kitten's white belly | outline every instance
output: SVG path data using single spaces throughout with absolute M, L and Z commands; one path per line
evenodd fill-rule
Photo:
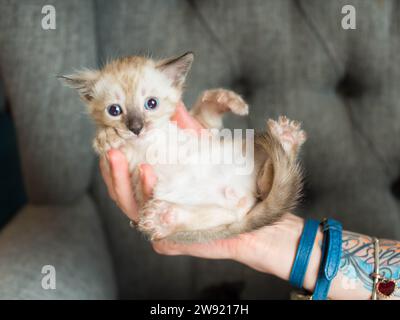
M 158 179 L 158 183 L 155 192 L 157 198 L 173 202 L 191 205 L 206 205 L 213 204 L 224 207 L 231 208 L 235 208 L 238 204 L 239 200 L 244 197 L 248 197 L 248 205 L 252 204 L 251 200 L 254 196 L 255 190 L 254 179 L 251 175 L 235 175 L 233 166 L 215 165 L 200 165 L 196 166 L 184 165 L 169 165 L 161 166 L 154 167 Z
M 195 159 L 211 159 L 212 153 L 216 154 L 215 148 L 195 148 L 187 152 L 181 152 L 180 162 L 170 162 L 171 158 L 162 164 L 156 163 L 152 165 L 157 177 L 157 183 L 153 192 L 155 198 L 168 201 L 174 203 L 197 206 L 208 205 L 213 205 L 236 210 L 239 218 L 246 214 L 255 203 L 256 185 L 256 167 L 245 174 L 241 171 L 237 153 L 240 152 L 243 161 L 242 148 L 242 142 L 238 141 L 239 148 L 233 150 L 232 164 L 226 164 L 215 161 L 201 161 L 195 162 Z M 199 138 L 175 128 L 176 132 L 186 138 L 184 146 L 182 142 L 175 145 L 172 141 L 165 142 L 165 135 L 171 135 L 170 131 L 157 130 L 157 132 L 149 133 L 145 140 L 141 141 L 142 146 L 136 152 L 135 163 L 149 162 L 148 155 L 144 157 L 144 145 L 150 146 L 160 154 L 170 153 L 175 154 L 190 143 L 198 142 Z M 253 154 L 246 155 L 247 164 L 254 162 Z M 232 151 L 232 143 L 228 142 L 222 145 Z M 137 149 L 137 143 L 134 148 Z

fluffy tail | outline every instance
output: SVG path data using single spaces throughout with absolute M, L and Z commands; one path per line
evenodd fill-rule
M 275 222 L 285 213 L 295 208 L 300 198 L 303 184 L 303 176 L 301 168 L 297 160 L 297 152 L 290 153 L 285 151 L 280 141 L 271 131 L 267 126 L 267 131 L 257 136 L 255 140 L 256 148 L 256 152 L 265 152 L 267 159 L 259 173 L 257 183 L 259 191 L 260 200 L 246 216 L 243 220 L 228 227 L 231 233 L 237 234 L 257 229 Z

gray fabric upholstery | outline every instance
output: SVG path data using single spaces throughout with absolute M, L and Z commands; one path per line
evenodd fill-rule
M 2 48 L 0 55 L 5 90 L 11 106 L 16 126 L 22 160 L 22 167 L 28 195 L 31 202 L 36 204 L 55 203 L 68 203 L 81 196 L 90 183 L 90 177 L 94 163 L 93 151 L 86 146 L 91 144 L 92 127 L 84 113 L 79 99 L 72 90 L 64 90 L 56 77 L 66 70 L 70 71 L 75 67 L 95 65 L 96 58 L 93 14 L 91 2 L 73 1 L 29 1 L 23 3 L 16 1 L 2 1 L 0 29 L 8 31 L 0 33 Z M 52 2 L 57 9 L 58 29 L 44 31 L 41 27 L 41 7 Z
M 86 196 L 76 201 L 73 205 L 59 206 L 41 206 L 29 205 L 22 209 L 11 223 L 7 225 L 0 235 L 0 271 L 2 282 L 0 288 L 0 299 L 112 299 L 116 297 L 116 290 L 114 274 L 106 241 L 92 200 Z M 44 265 L 53 265 L 56 271 L 56 288 L 44 290 L 42 286 L 42 278 L 46 275 L 41 273 Z
M 62 87 L 52 75 L 68 72 L 79 66 L 89 66 L 119 55 L 150 54 L 157 57 L 178 54 L 190 49 L 197 54 L 188 82 L 185 101 L 189 106 L 203 89 L 214 87 L 228 87 L 240 91 L 251 105 L 251 112 L 248 118 L 228 117 L 228 126 L 238 128 L 264 128 L 266 118 L 285 114 L 291 118 L 302 121 L 309 137 L 302 154 L 306 173 L 305 199 L 298 212 L 304 216 L 322 217 L 328 216 L 340 219 L 346 229 L 387 238 L 400 238 L 400 92 L 399 29 L 400 5 L 396 0 L 376 1 L 372 0 L 330 1 L 305 0 L 197 1 L 193 0 L 149 1 L 31 1 L 26 3 L 2 0 L 0 14 L 0 67 L 6 93 L 12 107 L 17 128 L 26 186 L 32 204 L 55 204 L 65 206 L 65 211 L 89 190 L 104 228 L 113 262 L 119 296 L 126 298 L 192 298 L 200 296 L 207 287 L 227 282 L 244 282 L 242 298 L 288 298 L 289 287 L 286 283 L 229 261 L 209 261 L 186 257 L 167 257 L 156 255 L 146 241 L 128 227 L 127 220 L 109 199 L 100 177 L 90 144 L 93 131 L 74 92 Z M 53 2 L 57 10 L 57 31 L 40 30 L 40 7 Z M 344 4 L 353 4 L 357 10 L 357 30 L 344 30 L 340 27 L 341 9 Z M 53 251 L 43 243 L 43 250 Z M 27 252 L 21 250 L 21 259 Z

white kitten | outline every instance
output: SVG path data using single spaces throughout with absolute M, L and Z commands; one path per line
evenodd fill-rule
M 269 120 L 265 133 L 256 135 L 255 139 L 222 139 L 217 131 L 211 130 L 198 134 L 179 128 L 170 120 L 181 97 L 185 78 L 193 60 L 193 53 L 187 53 L 180 57 L 159 61 L 135 56 L 117 59 L 98 71 L 86 71 L 63 77 L 70 86 L 78 89 L 82 98 L 88 105 L 91 114 L 97 125 L 97 132 L 94 144 L 95 149 L 101 156 L 111 148 L 120 148 L 127 156 L 134 181 L 138 181 L 138 164 L 151 163 L 158 179 L 151 200 L 144 202 L 140 183 L 134 184 L 135 196 L 140 208 L 139 228 L 154 240 L 165 238 L 181 241 L 198 241 L 226 237 L 258 228 L 276 221 L 286 211 L 294 208 L 299 197 L 302 184 L 301 171 L 297 161 L 298 150 L 305 140 L 305 134 L 297 123 L 281 117 L 278 122 Z M 248 114 L 248 106 L 239 95 L 229 90 L 215 89 L 206 91 L 201 95 L 192 110 L 192 115 L 207 128 L 222 129 L 222 113 L 230 111 L 240 115 Z M 211 161 L 224 154 L 231 155 L 230 161 Z M 207 141 L 209 148 L 198 147 L 204 146 Z M 155 156 L 161 158 L 155 162 Z

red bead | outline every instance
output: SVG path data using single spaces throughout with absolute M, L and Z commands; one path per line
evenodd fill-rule
M 391 280 L 383 280 L 385 281 L 380 281 L 377 286 L 377 289 L 379 292 L 381 294 L 388 297 L 391 295 L 392 295 L 396 288 L 396 284 L 395 281 Z

